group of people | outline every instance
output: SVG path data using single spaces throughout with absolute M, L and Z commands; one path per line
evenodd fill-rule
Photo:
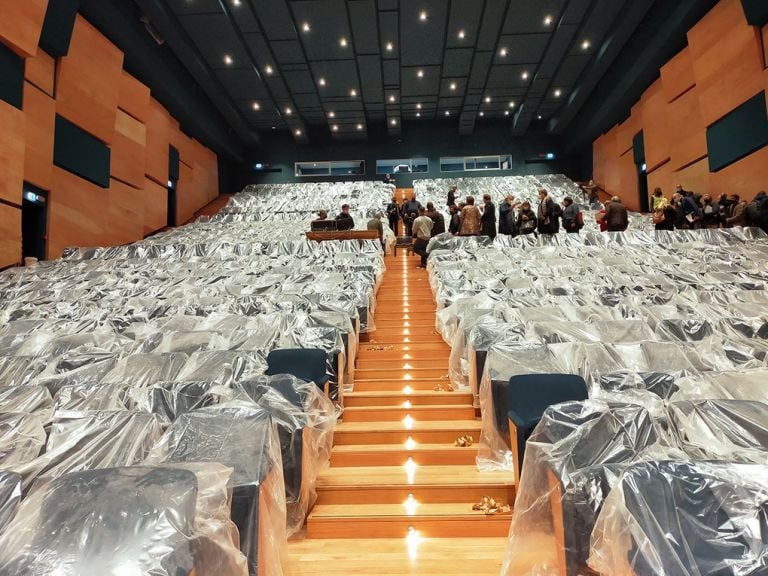
M 725 228 L 737 226 L 757 226 L 768 232 L 768 195 L 763 191 L 759 192 L 750 203 L 743 199 L 737 194 L 721 194 L 715 199 L 709 194 L 703 195 L 684 190 L 679 184 L 670 202 L 663 194 L 661 188 L 655 188 L 651 201 L 652 219 L 657 230 L 716 228 Z

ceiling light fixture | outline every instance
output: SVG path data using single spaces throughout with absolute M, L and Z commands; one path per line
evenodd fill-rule
M 421 113 L 419 112 L 417 112 L 416 115 L 416 117 L 421 117 Z
M 419 20 L 423 22 L 426 22 L 428 18 L 428 13 L 424 10 L 420 12 L 419 16 Z
M 302 25 L 302 31 L 306 33 L 310 32 L 311 28 L 309 23 L 308 22 L 304 22 Z
M 238 7 L 241 5 L 241 0 L 232 0 L 232 2 L 233 6 Z
M 449 85 L 449 89 L 453 91 L 455 91 L 457 88 L 457 84 L 454 82 L 453 82 Z
M 326 81 L 323 77 L 319 78 L 318 83 L 321 87 L 324 87 L 326 85 Z
M 328 117 L 331 118 L 335 118 L 335 112 L 331 111 L 328 113 Z
M 357 130 L 359 131 L 363 130 L 363 126 L 362 124 L 358 124 L 357 126 Z
M 397 124 L 397 120 L 393 118 L 392 120 L 391 118 L 390 124 L 394 126 L 395 125 Z
M 357 92 L 356 89 L 351 89 L 350 91 L 350 95 L 351 97 L 355 97 L 357 96 Z
M 542 115 L 537 115 L 537 119 L 540 120 L 544 119 L 543 118 Z
M 337 131 L 339 130 L 339 126 L 334 124 L 332 127 L 332 131 L 336 132 Z
M 563 92 L 559 89 L 556 89 L 554 92 L 554 96 L 557 98 L 561 97 L 562 93 Z
M 445 116 L 450 116 L 450 111 L 448 110 L 445 111 Z
M 491 97 L 490 96 L 486 96 L 485 98 L 485 102 L 488 103 L 492 102 L 491 101 Z
M 342 48 L 346 48 L 348 46 L 348 42 L 346 38 L 345 37 L 341 37 L 339 41 L 339 43 Z
M 256 111 L 260 110 L 260 104 L 257 102 L 253 102 L 252 105 L 253 110 L 257 110 Z
M 421 103 L 417 103 L 416 106 L 417 109 L 420 110 L 422 109 L 422 105 Z
M 528 71 L 524 71 L 523 73 L 522 71 L 521 78 L 524 80 L 528 80 L 529 78 L 529 73 Z
M 582 50 L 588 50 L 591 46 L 591 42 L 588 40 L 584 40 L 581 45 Z
M 287 115 L 291 115 L 293 111 L 292 110 L 290 107 L 286 107 L 285 110 L 285 114 Z
M 298 128 L 295 132 L 296 137 L 297 136 L 301 136 L 302 135 L 302 131 L 299 129 Z
M 394 47 L 394 44 L 391 42 L 387 42 L 385 47 L 386 51 L 390 52 L 393 51 Z
M 463 40 L 464 39 L 465 39 L 466 34 L 464 29 L 458 31 L 457 36 L 458 38 Z
M 226 53 L 223 57 L 223 62 L 227 65 L 231 65 L 235 62 L 234 61 L 231 55 L 227 54 Z
M 506 47 L 502 47 L 499 51 L 499 55 L 502 57 L 506 57 L 508 55 L 508 51 Z
M 480 117 L 483 117 L 484 116 L 484 112 L 482 111 L 480 111 L 479 114 Z
M 504 115 L 507 116 L 511 115 L 510 114 L 509 110 L 508 110 L 506 111 L 505 111 Z
M 424 71 L 422 70 L 418 70 L 417 73 L 417 77 L 419 78 L 423 78 L 424 76 Z
M 266 65 L 264 69 L 266 74 L 269 75 L 273 74 L 273 69 L 270 65 Z
M 394 95 L 390 95 L 389 98 L 389 102 L 394 103 L 396 101 L 396 97 Z
M 516 104 L 515 103 L 514 101 L 510 101 L 509 103 L 509 107 L 512 108 L 514 108 Z
M 552 16 L 550 15 L 546 15 L 544 19 L 544 25 L 546 26 L 551 26 L 554 20 Z

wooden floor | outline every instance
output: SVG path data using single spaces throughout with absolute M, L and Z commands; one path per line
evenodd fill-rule
M 478 473 L 474 463 L 476 447 L 458 447 L 453 444 L 459 436 L 470 435 L 479 440 L 480 423 L 475 417 L 470 393 L 446 391 L 450 349 L 435 330 L 434 305 L 425 269 L 417 269 L 418 259 L 401 251 L 397 257 L 386 257 L 387 271 L 379 291 L 375 319 L 377 330 L 361 342 L 353 392 L 346 394 L 343 421 L 336 427 L 331 466 L 318 477 L 318 501 L 308 518 L 305 534 L 289 542 L 288 575 L 447 575 L 499 575 L 512 514 L 488 515 L 471 507 L 487 495 L 502 503 L 514 502 L 514 486 L 510 473 Z

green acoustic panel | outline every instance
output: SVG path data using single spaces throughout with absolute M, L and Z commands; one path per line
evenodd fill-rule
M 23 93 L 24 71 L 24 59 L 16 54 L 0 42 L 0 99 L 19 109 L 22 109 Z
M 108 188 L 110 183 L 110 173 L 111 151 L 105 144 L 66 119 L 57 114 L 55 124 L 54 147 L 54 164 L 84 179 L 104 188 Z
M 717 172 L 756 151 L 768 144 L 768 112 L 766 108 L 766 97 L 764 92 L 760 92 L 707 128 L 707 141 L 710 172 Z

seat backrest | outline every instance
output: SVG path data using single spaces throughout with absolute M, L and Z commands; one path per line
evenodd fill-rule
M 321 386 L 326 378 L 326 364 L 327 356 L 324 350 L 316 349 L 275 349 L 270 352 L 267 358 L 268 367 L 266 373 L 267 375 L 286 374 L 291 374 L 296 377 L 308 381 L 310 380 Z
M 512 410 L 527 423 L 540 418 L 546 408 L 552 405 L 571 400 L 584 400 L 588 399 L 587 384 L 581 376 L 569 374 L 527 374 L 512 376 L 506 389 L 506 410 Z

